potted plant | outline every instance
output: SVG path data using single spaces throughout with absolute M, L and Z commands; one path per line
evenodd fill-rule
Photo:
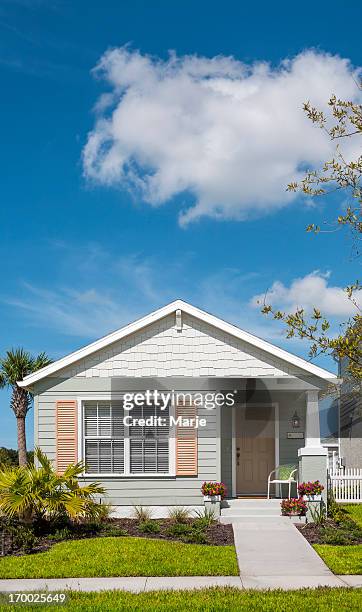
M 204 497 L 204 501 L 208 501 L 217 502 L 222 500 L 226 495 L 227 489 L 224 483 L 220 482 L 207 482 L 205 481 L 202 485 L 201 490 Z
M 314 481 L 304 482 L 298 486 L 298 492 L 300 496 L 302 496 L 305 501 L 322 501 L 322 496 L 321 494 L 324 489 L 324 487 L 319 480 Z
M 283 516 L 305 516 L 307 509 L 307 505 L 305 501 L 300 497 L 298 498 L 290 498 L 282 500 L 281 505 L 281 511 Z

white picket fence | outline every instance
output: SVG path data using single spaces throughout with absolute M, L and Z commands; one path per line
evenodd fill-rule
M 362 468 L 341 468 L 333 467 L 329 472 L 329 482 L 334 495 L 335 501 L 340 502 L 347 502 L 362 503 Z

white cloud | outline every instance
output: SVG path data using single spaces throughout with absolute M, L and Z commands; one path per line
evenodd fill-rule
M 335 317 L 348 317 L 356 312 L 356 308 L 348 298 L 344 290 L 340 287 L 328 285 L 330 273 L 324 274 L 317 270 L 305 276 L 293 280 L 288 288 L 282 282 L 278 281 L 274 282 L 271 288 L 267 293 L 254 296 L 251 301 L 252 306 L 260 308 L 260 303 L 266 302 L 274 307 L 285 309 L 289 312 L 295 311 L 297 308 L 302 307 L 309 312 L 315 307 L 319 308 L 324 315 Z
M 359 94 L 352 76 L 356 74 L 346 59 L 314 51 L 307 51 L 274 67 L 262 62 L 246 65 L 230 57 L 218 56 L 211 59 L 194 56 L 177 57 L 174 53 L 165 61 L 123 47 L 111 50 L 104 54 L 95 70 L 96 75 L 106 80 L 112 90 L 101 96 L 96 106 L 97 120 L 82 153 L 85 177 L 104 185 L 121 187 L 131 191 L 153 206 L 161 205 L 179 194 L 188 193 L 194 198 L 194 203 L 180 214 L 181 225 L 206 215 L 215 218 L 242 219 L 272 211 L 287 205 L 294 197 L 284 190 L 289 181 L 301 177 L 301 165 L 317 166 L 331 154 L 332 146 L 326 134 L 312 125 L 301 110 L 302 104 L 306 99 L 323 108 L 332 92 L 341 97 L 356 98 Z

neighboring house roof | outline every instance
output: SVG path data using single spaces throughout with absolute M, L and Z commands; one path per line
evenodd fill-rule
M 286 351 L 241 329 L 182 300 L 177 300 L 137 320 L 66 356 L 28 376 L 18 383 L 20 387 L 29 387 L 38 381 L 47 377 L 80 360 L 149 325 L 178 310 L 190 315 L 222 331 L 248 343 L 253 346 L 258 348 L 299 368 L 307 373 L 325 380 L 332 380 L 337 383 L 338 379 L 336 375 Z

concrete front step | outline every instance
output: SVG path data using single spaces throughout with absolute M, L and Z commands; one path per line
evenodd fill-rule
M 221 516 L 280 516 L 280 507 L 281 499 L 273 499 L 269 500 L 265 499 L 232 499 L 223 501 L 223 506 L 221 509 Z
M 239 516 L 241 515 L 226 515 L 228 516 L 221 515 L 219 518 L 220 523 L 227 524 L 240 524 L 244 525 L 249 523 L 255 525 L 255 524 L 266 525 L 296 524 L 304 524 L 306 521 L 306 517 L 287 517 L 279 515 L 265 515 L 255 516 L 254 514 Z
M 221 509 L 221 515 L 224 516 L 269 516 L 267 515 L 276 516 L 281 516 L 280 506 L 276 507 L 260 507 L 250 506 L 248 507 L 237 507 L 225 508 Z
M 260 506 L 269 505 L 267 506 L 280 504 L 282 500 L 281 498 L 273 498 L 269 499 L 263 498 L 234 498 L 230 499 L 223 500 L 223 504 L 230 506 L 235 506 L 256 505 Z

